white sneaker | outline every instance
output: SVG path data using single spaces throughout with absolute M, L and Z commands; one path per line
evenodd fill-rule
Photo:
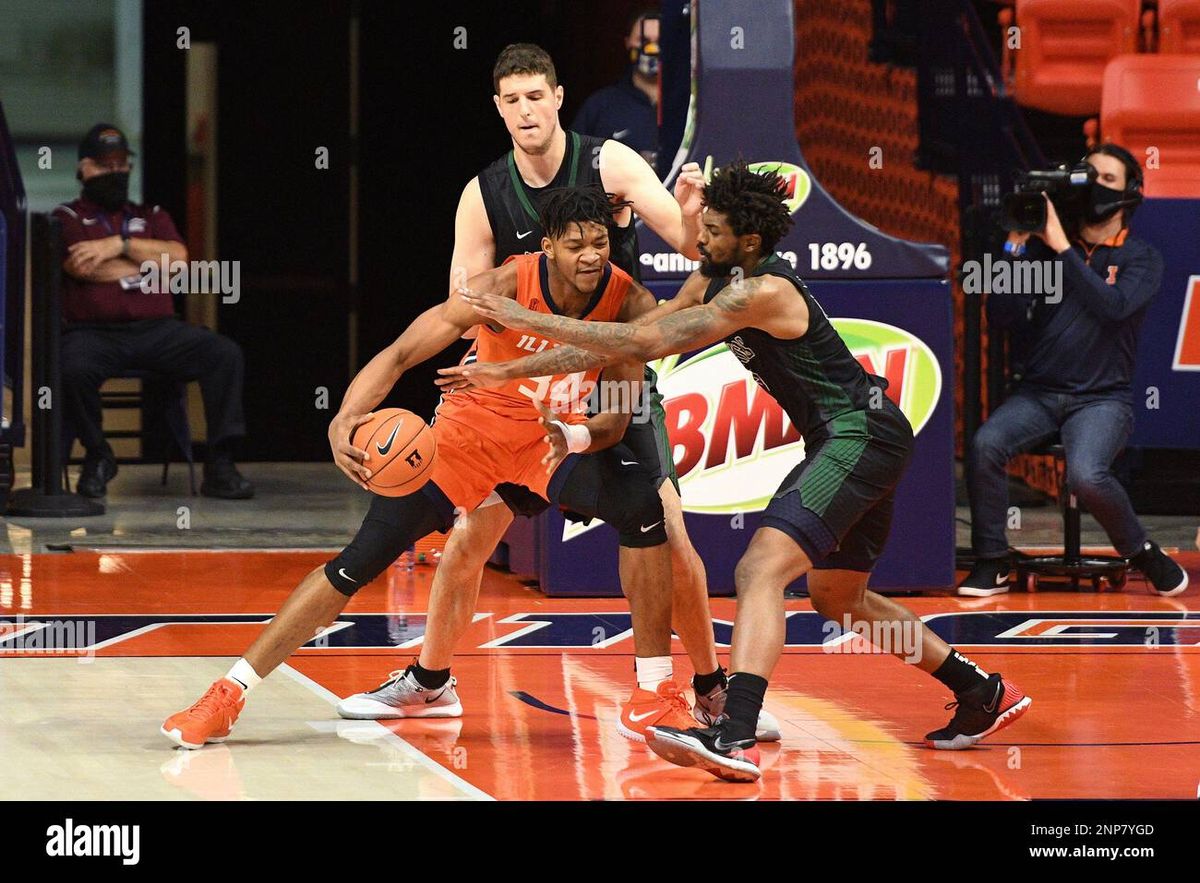
M 452 677 L 443 687 L 428 690 L 419 684 L 410 666 L 406 669 L 391 672 L 387 680 L 373 691 L 355 694 L 338 702 L 337 712 L 342 718 L 354 720 L 377 720 L 384 719 L 461 717 L 463 713 L 462 705 L 456 692 L 456 679 Z
M 719 685 L 703 696 L 696 691 L 696 699 L 693 709 L 693 717 L 705 727 L 714 726 L 724 710 L 727 692 L 727 688 Z M 756 730 L 756 741 L 761 742 L 774 742 L 782 739 L 778 720 L 764 708 L 759 711 Z

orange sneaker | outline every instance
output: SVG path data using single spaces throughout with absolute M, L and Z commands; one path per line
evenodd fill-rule
M 666 726 L 684 729 L 696 725 L 687 698 L 674 681 L 664 681 L 654 693 L 637 687 L 628 701 L 623 705 L 617 728 L 621 735 L 638 742 L 646 742 L 648 728 L 652 726 Z
M 223 742 L 228 736 L 245 702 L 244 692 L 241 686 L 223 677 L 212 684 L 206 693 L 191 707 L 168 718 L 161 728 L 161 733 L 181 747 L 188 749 L 198 749 L 211 742 Z

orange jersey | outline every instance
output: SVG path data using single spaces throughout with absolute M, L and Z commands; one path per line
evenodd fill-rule
M 566 423 L 580 423 L 586 420 L 586 399 L 599 376 L 601 368 L 594 368 L 584 372 L 536 379 L 519 378 L 494 388 L 472 388 L 447 395 L 437 410 L 437 416 L 461 420 L 482 416 L 479 412 L 519 421 L 537 421 L 539 415 L 531 400 L 531 395 L 541 400 Z M 486 326 L 480 326 L 476 347 L 476 359 L 481 362 L 501 362 L 516 359 L 562 345 L 556 341 L 534 334 L 502 328 L 499 333 Z M 505 263 L 516 262 L 516 302 L 533 311 L 546 314 L 560 314 L 549 293 L 547 259 L 543 253 L 511 256 Z M 633 280 L 626 272 L 610 263 L 605 263 L 600 282 L 582 318 L 586 321 L 615 322 Z

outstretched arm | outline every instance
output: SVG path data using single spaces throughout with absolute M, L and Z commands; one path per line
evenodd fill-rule
M 764 276 L 740 280 L 727 286 L 710 303 L 687 307 L 646 325 L 584 321 L 529 311 L 509 300 L 475 292 L 466 292 L 463 298 L 483 316 L 512 328 L 529 331 L 603 355 L 646 361 L 701 347 L 714 342 L 743 327 L 762 323 L 769 314 L 768 306 L 776 301 L 780 291 L 774 277 Z
M 556 346 L 539 353 L 506 362 L 492 363 L 474 363 L 439 369 L 440 377 L 435 381 L 438 386 L 449 391 L 470 386 L 491 387 L 515 378 L 552 376 L 583 371 L 596 367 L 614 365 L 625 360 L 621 357 L 591 352 L 576 346 Z M 636 325 L 646 325 L 699 303 L 705 289 L 705 279 L 695 272 L 671 300 L 658 304 L 647 289 L 636 283 L 626 299 L 618 320 Z
M 599 167 L 604 188 L 620 198 L 632 201 L 634 209 L 651 229 L 682 254 L 693 260 L 700 259 L 697 243 L 700 227 L 704 176 L 695 162 L 684 165 L 676 179 L 673 199 L 653 170 L 640 155 L 621 142 L 609 139 L 602 145 L 599 156 Z
M 460 338 L 465 331 L 481 321 L 480 316 L 466 304 L 459 293 L 452 293 L 448 299 L 420 314 L 394 342 L 371 359 L 352 380 L 344 396 L 338 412 L 331 422 L 328 434 L 335 462 L 346 475 L 364 487 L 371 471 L 362 465 L 367 453 L 351 446 L 348 441 L 354 429 L 372 416 L 370 412 L 389 392 L 405 371 L 435 355 Z M 512 283 L 506 279 L 511 273 L 502 273 L 503 267 L 480 274 L 472 279 L 470 283 L 498 290 L 504 297 Z

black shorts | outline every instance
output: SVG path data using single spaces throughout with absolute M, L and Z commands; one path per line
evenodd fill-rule
M 635 410 L 621 443 L 627 449 L 626 456 L 631 455 L 651 476 L 656 490 L 669 478 L 678 493 L 679 485 L 670 442 L 667 434 L 665 410 L 662 405 L 662 396 L 657 389 L 657 375 L 648 365 L 645 370 L 645 383 L 642 403 Z M 515 516 L 534 517 L 549 508 L 549 502 L 522 485 L 507 483 L 496 486 L 495 492 Z M 568 511 L 567 516 L 574 520 L 586 520 L 581 516 Z
M 890 528 L 895 490 L 911 455 L 913 438 L 909 423 L 889 399 L 886 406 L 878 412 L 868 412 L 867 431 L 863 436 L 840 436 L 823 439 L 805 450 L 805 459 L 788 474 L 764 512 L 760 524 L 778 529 L 792 537 L 804 550 L 816 569 L 839 569 L 870 572 L 883 551 Z
M 654 371 L 647 366 L 643 406 L 636 409 L 622 442 L 654 478 L 656 489 L 669 479 L 678 493 L 679 485 L 673 457 L 673 451 L 667 432 L 665 411 L 662 405 L 662 396 L 656 387 L 657 377 Z
M 558 505 L 587 519 L 598 518 L 617 529 L 621 546 L 643 549 L 667 543 L 663 506 L 651 477 L 622 444 L 587 455 L 570 454 L 556 470 L 548 486 L 549 501 L 536 497 L 547 505 Z M 455 514 L 453 504 L 432 480 L 420 490 L 403 497 L 374 496 L 365 519 L 354 539 L 339 555 L 325 565 L 325 576 L 338 591 L 350 596 L 383 572 L 400 554 L 429 533 L 451 529 Z

